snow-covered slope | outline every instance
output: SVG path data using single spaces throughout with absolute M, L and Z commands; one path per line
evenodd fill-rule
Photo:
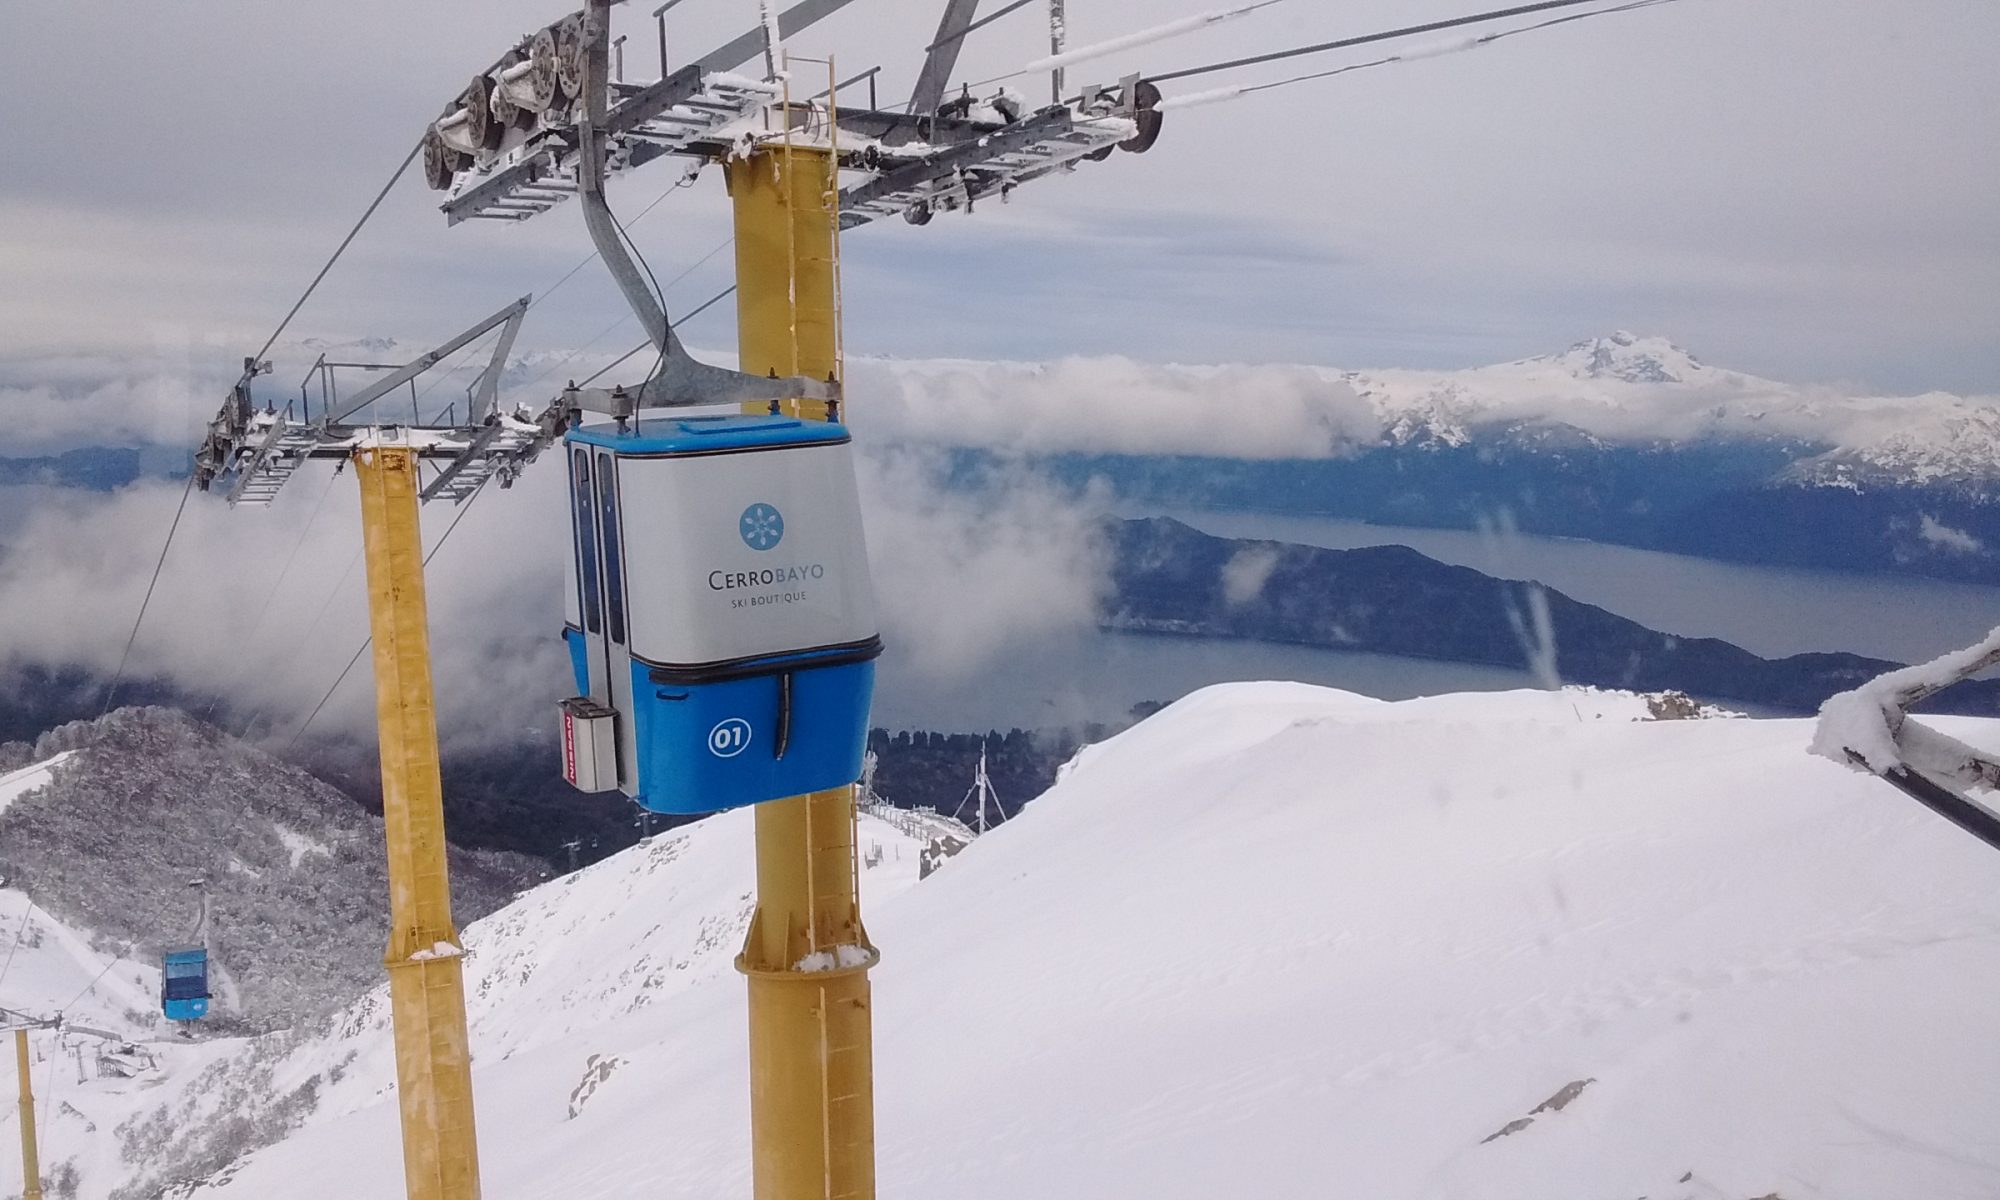
M 214 909 L 207 935 L 217 1001 L 204 1028 L 244 1033 L 277 1028 L 348 1002 L 378 978 L 388 891 L 380 821 L 329 785 L 186 714 L 160 707 L 118 709 L 98 719 L 65 725 L 9 752 L 28 756 L 30 763 L 0 778 L 0 876 L 101 947 L 122 947 L 139 961 L 157 963 L 158 951 L 191 938 L 200 906 L 190 881 L 203 879 Z M 456 900 L 469 917 L 496 910 L 538 874 L 542 864 L 512 855 L 453 851 Z
M 731 967 L 749 919 L 753 816 L 745 810 L 655 836 L 649 843 L 528 892 L 511 906 L 466 928 L 466 980 L 473 1049 L 483 1071 L 520 1058 L 567 1072 L 563 1057 L 535 1053 L 549 1044 L 590 1038 L 638 1013 L 678 1019 L 689 991 L 739 978 Z M 385 984 L 337 1014 L 282 1033 L 162 1049 L 162 1068 L 131 1088 L 99 1088 L 45 1129 L 48 1161 L 89 1163 L 79 1179 L 80 1200 L 152 1198 L 180 1181 L 215 1174 L 238 1156 L 300 1128 L 308 1141 L 321 1124 L 393 1103 L 394 1060 Z M 861 818 L 864 903 L 882 903 L 917 882 L 922 843 L 871 817 Z M 380 1156 L 400 1182 L 400 1158 L 393 1142 L 359 1152 L 365 1174 Z M 545 1097 L 563 1104 L 584 1075 L 581 1063 Z M 289 1183 L 237 1195 L 292 1196 Z
M 156 965 L 122 958 L 93 947 L 88 937 L 36 906 L 24 892 L 0 887 L 0 1026 L 62 1018 L 62 1029 L 36 1028 L 30 1035 L 30 1075 L 37 1102 L 45 1180 L 50 1200 L 74 1198 L 73 1188 L 88 1174 L 113 1175 L 122 1169 L 120 1149 L 109 1123 L 92 1118 L 121 1111 L 171 1078 L 178 1064 L 199 1050 L 173 1038 L 158 1009 L 159 973 Z M 19 1160 L 0 1152 L 0 1195 L 15 1196 Z M 10 1098 L 14 1091 L 12 1034 L 7 1036 L 4 1077 Z M 10 1151 L 15 1144 L 11 1129 L 5 1136 Z
M 886 957 L 876 976 L 880 1194 L 958 1200 L 975 1197 L 1464 1197 L 1991 1198 L 1999 1175 L 2000 1043 L 1990 1033 L 2000 974 L 2000 858 L 1879 784 L 1807 755 L 1808 721 L 1648 721 L 1641 698 L 1580 692 L 1457 696 L 1390 704 L 1295 684 L 1207 689 L 1082 756 L 1052 791 L 915 890 L 870 900 L 870 928 Z M 476 1070 L 487 1197 L 747 1196 L 743 991 L 716 948 L 701 968 L 665 976 L 663 1001 L 636 1005 L 631 980 L 656 975 L 700 925 L 678 898 L 609 881 L 639 878 L 657 844 L 532 895 L 474 933 L 519 937 L 520 960 L 475 994 L 475 1037 L 512 1053 L 482 1053 Z M 393 1107 L 382 1099 L 247 1158 L 194 1196 L 385 1199 L 402 1194 Z M 741 815 L 695 827 L 676 867 L 717 839 L 716 896 L 740 897 L 750 869 Z M 1994 723 L 1938 722 L 1979 745 L 2000 742 Z M 361 1030 L 352 1045 L 379 1058 L 383 1034 Z
M 92 946 L 89 938 L 34 904 L 27 893 L 5 885 L 10 881 L 0 876 L 0 1007 L 38 1019 L 65 1010 L 70 1020 L 133 1037 L 160 1036 L 167 1029 L 158 1012 L 159 971 L 155 965 L 124 960 Z M 49 786 L 74 752 L 63 751 L 0 776 L 0 810 Z
M 70 757 L 72 752 L 65 751 L 6 773 L 0 773 L 0 813 L 4 813 L 15 800 L 46 787 L 54 778 L 55 769 Z
M 6 965 L 0 977 L 0 1006 L 38 1019 L 64 1010 L 69 1020 L 135 1038 L 165 1037 L 168 1027 L 158 1013 L 159 971 L 154 965 L 125 960 L 93 948 L 86 937 L 37 907 L 20 891 L 0 887 L 0 962 Z
M 1562 353 L 1462 371 L 1358 370 L 1286 365 L 1164 366 L 1116 358 L 1074 358 L 1043 364 L 867 359 L 856 363 L 857 392 L 871 398 L 854 416 L 876 437 L 1018 451 L 1199 455 L 1256 459 L 1341 457 L 1376 446 L 1465 445 L 1485 437 L 1560 446 L 1576 440 L 1646 446 L 1720 440 L 1775 441 L 1797 449 L 1796 481 L 1844 486 L 1883 482 L 1927 484 L 1993 479 L 2000 468 L 2000 398 L 1937 394 L 1891 397 L 1779 382 L 1708 365 L 1669 340 L 1622 331 L 1578 343 Z

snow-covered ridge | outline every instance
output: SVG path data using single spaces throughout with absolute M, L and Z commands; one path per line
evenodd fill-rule
M 387 908 L 387 886 L 379 820 L 326 784 L 179 711 L 142 706 L 49 730 L 33 746 L 9 745 L 7 761 L 30 763 L 0 778 L 0 876 L 103 948 L 116 947 L 144 962 L 192 937 L 200 904 L 190 881 L 204 879 L 213 917 L 207 933 L 217 997 L 207 1026 L 243 1032 L 275 1028 L 348 1002 L 379 977 L 382 935 L 371 931 Z M 539 874 L 540 864 L 522 857 L 453 851 L 455 896 L 468 917 L 493 911 Z
M 1363 1195 L 1384 1200 L 1515 1200 L 1528 1196 L 1990 1197 L 1996 1056 L 1986 1001 L 2000 981 L 2000 888 L 1990 851 L 1870 780 L 1808 755 L 1809 721 L 1651 720 L 1643 698 L 1581 691 L 1444 697 L 1393 704 L 1296 684 L 1209 688 L 1083 755 L 1050 793 L 922 885 L 869 905 L 869 928 L 886 955 L 875 976 L 878 1157 L 883 1195 L 1201 1198 Z M 696 827 L 671 863 L 646 872 L 650 847 L 533 894 L 492 921 L 538 965 L 525 990 L 476 998 L 474 1041 L 550 1018 L 562 1024 L 476 1066 L 486 1193 L 493 1200 L 545 1195 L 702 1197 L 748 1194 L 742 982 L 729 972 L 670 978 L 658 1003 L 556 1001 L 574 938 L 595 979 L 610 980 L 624 954 L 678 944 L 693 917 L 651 890 L 714 849 L 724 908 L 750 876 L 727 820 Z M 190 1197 L 390 1200 L 402 1187 L 392 1100 L 355 1081 L 334 1108 L 362 1105 L 239 1162 Z M 358 1078 L 379 1080 L 387 1049 L 380 1031 L 347 1034 Z M 655 938 L 593 932 L 593 918 L 631 931 L 650 918 L 675 923 Z M 2000 741 L 1995 722 L 1940 722 L 1979 745 Z
M 46 786 L 53 780 L 56 767 L 71 757 L 72 751 L 64 751 L 42 761 L 34 763 L 10 772 L 0 773 L 0 813 L 4 813 L 14 801 Z
M 754 854 L 752 813 L 739 810 L 665 833 L 621 854 L 528 891 L 512 904 L 464 929 L 466 994 L 474 1059 L 483 1068 L 594 1032 L 627 1017 L 658 1013 L 672 1020 L 690 989 L 741 979 L 731 967 L 751 915 Z M 81 1198 L 153 1194 L 176 1181 L 213 1173 L 236 1156 L 292 1131 L 313 1129 L 393 1100 L 394 1061 L 386 983 L 337 1013 L 295 1029 L 260 1037 L 164 1048 L 165 1069 L 139 1089 L 98 1089 L 73 1120 L 59 1120 L 49 1138 L 60 1153 L 103 1164 L 86 1173 Z M 864 905 L 881 904 L 917 883 L 923 843 L 865 815 L 858 824 Z M 119 1129 L 116 1156 L 85 1125 Z M 574 1078 L 549 1088 L 566 1094 Z
M 1201 455 L 1258 459 L 1342 457 L 1380 446 L 1462 446 L 1502 436 L 1556 450 L 1580 442 L 1640 446 L 1738 440 L 1786 444 L 1797 451 L 1793 480 L 1845 487 L 1860 482 L 1941 483 L 2000 475 L 2000 396 L 1882 396 L 1779 382 L 1707 364 L 1667 339 L 1621 331 L 1578 343 L 1563 352 L 1467 370 L 1345 369 L 1300 365 L 1154 366 L 1123 358 L 1070 358 L 1048 363 L 857 359 L 849 385 L 870 402 L 855 406 L 855 422 L 879 438 L 1043 452 Z

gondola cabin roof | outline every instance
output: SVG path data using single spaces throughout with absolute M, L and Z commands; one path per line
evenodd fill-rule
M 625 433 L 609 423 L 572 429 L 568 436 L 572 443 L 604 447 L 621 456 L 676 457 L 801 446 L 843 444 L 851 439 L 846 426 L 836 422 L 809 421 L 791 417 L 770 415 L 718 415 L 647 418 L 634 421 Z

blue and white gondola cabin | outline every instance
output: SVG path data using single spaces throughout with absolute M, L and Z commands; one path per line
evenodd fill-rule
M 182 1022 L 200 1020 L 207 1015 L 211 998 L 208 977 L 208 956 L 205 947 L 169 949 L 163 956 L 162 979 L 162 1010 L 166 1019 Z
M 684 416 L 574 429 L 566 437 L 573 531 L 565 632 L 579 695 L 561 706 L 564 778 L 583 791 L 621 791 L 653 812 L 696 815 L 844 786 L 861 775 L 879 641 L 849 435 L 844 425 L 774 416 Z

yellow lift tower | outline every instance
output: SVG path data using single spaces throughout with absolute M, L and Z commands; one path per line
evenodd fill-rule
M 847 787 L 760 805 L 756 809 L 757 905 L 737 967 L 748 977 L 754 1193 L 758 1200 L 871 1200 L 875 1194 L 871 1008 L 867 973 L 879 957 L 861 924 L 855 845 L 855 791 Z M 840 376 L 837 147 L 794 147 L 789 140 L 727 165 L 735 218 L 740 357 L 744 371 L 832 379 Z M 860 947 L 859 961 L 804 972 L 798 965 L 823 947 Z M 830 418 L 826 402 L 794 401 L 791 414 L 815 421 Z
M 385 963 L 389 980 L 406 1187 L 409 1200 L 477 1200 L 481 1194 L 459 935 L 452 914 L 430 654 L 419 500 L 440 497 L 465 500 L 494 475 L 508 482 L 544 441 L 539 425 L 498 410 L 498 376 L 530 300 L 524 297 L 401 368 L 319 361 L 301 386 L 300 399 L 283 412 L 254 405 L 249 387 L 266 365 L 251 360 L 196 455 L 196 480 L 204 489 L 226 477 L 232 502 L 268 503 L 306 460 L 331 458 L 351 462 L 359 486 L 375 683 L 391 915 Z M 497 330 L 492 358 L 466 398 L 466 424 L 380 424 L 379 404 L 413 381 L 446 357 Z M 341 368 L 385 370 L 357 392 L 341 397 L 336 380 Z M 309 399 L 316 378 L 323 403 L 316 420 Z M 438 467 L 428 485 L 419 476 L 426 459 Z
M 43 1195 L 35 1119 L 35 1104 L 31 1081 L 31 1060 L 28 1029 L 24 1024 L 14 1030 L 18 1078 L 20 1135 L 24 1185 L 23 1200 L 42 1200 Z
M 51 1016 L 39 1016 L 0 1006 L 0 1032 L 13 1032 L 18 1084 L 18 1107 L 23 1175 L 22 1200 L 42 1200 L 44 1192 L 39 1160 L 38 1127 L 31 1078 L 32 1061 L 30 1030 L 46 1030 L 61 1036 L 83 1037 L 118 1046 L 129 1046 L 130 1039 L 125 1035 L 66 1020 L 61 1013 Z
M 352 460 L 360 486 L 390 882 L 391 926 L 385 961 L 390 983 L 407 1192 L 412 1200 L 478 1200 L 480 1189 L 460 939 L 452 918 L 427 620 L 417 454 L 386 431 L 355 448 Z

